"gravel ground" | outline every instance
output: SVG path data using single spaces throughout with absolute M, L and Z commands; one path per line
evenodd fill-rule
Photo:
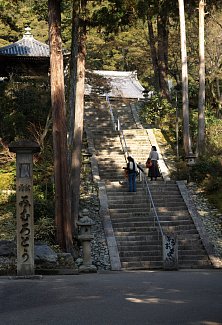
M 194 204 L 201 218 L 208 235 L 210 241 L 213 245 L 215 250 L 216 255 L 220 258 L 222 258 L 222 215 L 216 208 L 211 205 L 204 195 L 203 191 L 199 188 L 197 186 L 195 183 L 191 183 L 187 185 L 189 192 L 192 198 Z

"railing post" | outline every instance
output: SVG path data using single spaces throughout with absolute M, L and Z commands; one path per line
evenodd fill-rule
M 120 131 L 120 121 L 118 117 L 117 122 L 117 130 Z

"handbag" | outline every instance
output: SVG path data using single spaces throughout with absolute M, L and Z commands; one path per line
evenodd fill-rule
M 124 169 L 124 177 L 127 178 L 128 178 L 128 169 Z
M 146 163 L 146 168 L 151 168 L 152 166 L 152 161 L 151 160 L 147 160 Z

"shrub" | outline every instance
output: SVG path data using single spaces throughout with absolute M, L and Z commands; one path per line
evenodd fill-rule
M 209 193 L 211 192 L 215 192 L 221 189 L 222 189 L 222 165 L 221 160 L 217 158 L 219 157 L 215 157 L 207 158 L 209 157 L 205 157 L 200 160 L 198 160 L 194 166 L 192 168 L 192 179 L 194 180 L 202 186 L 205 191 Z
M 34 228 L 34 234 L 35 240 L 42 241 L 48 244 L 48 245 L 52 245 L 55 244 L 55 231 L 54 220 L 46 217 L 42 217 L 36 221 Z

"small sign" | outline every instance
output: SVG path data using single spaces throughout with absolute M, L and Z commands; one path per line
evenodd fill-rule
M 30 164 L 28 163 L 21 163 L 19 167 L 19 177 L 22 178 L 29 178 L 31 177 L 30 168 Z

